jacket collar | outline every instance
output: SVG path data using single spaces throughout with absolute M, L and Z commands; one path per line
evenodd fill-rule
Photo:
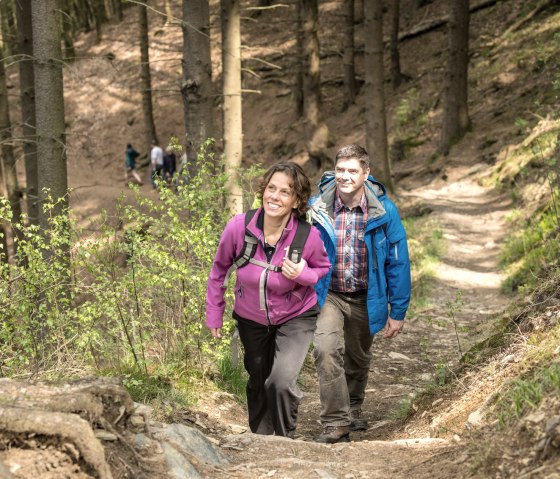
M 316 213 L 322 212 L 332 218 L 336 194 L 336 184 L 333 171 L 328 171 L 323 174 L 319 184 L 319 194 L 313 202 L 310 208 Z M 369 175 L 367 180 L 364 184 L 364 189 L 366 196 L 368 207 L 368 220 L 375 220 L 386 214 L 386 212 L 382 202 L 385 198 L 386 191 L 384 186 Z
M 261 241 L 264 235 L 263 229 L 264 225 L 264 211 L 263 207 L 260 207 L 255 214 L 247 226 L 247 230 L 254 236 Z M 284 232 L 281 237 L 287 236 L 294 229 L 296 220 L 294 214 L 290 214 L 290 217 L 284 229 Z

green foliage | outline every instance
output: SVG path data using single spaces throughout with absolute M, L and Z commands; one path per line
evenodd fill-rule
M 560 393 L 560 363 L 556 362 L 549 366 L 540 368 L 526 375 L 526 377 L 519 377 L 513 380 L 500 395 L 496 403 L 496 412 L 500 426 L 509 424 L 514 420 L 520 417 L 528 411 L 537 407 L 545 395 L 550 394 L 558 396 Z
M 427 121 L 428 109 L 421 103 L 419 91 L 415 88 L 411 88 L 404 95 L 395 109 L 393 123 L 393 130 L 395 133 L 394 148 L 398 145 L 403 148 L 402 159 L 408 156 L 410 149 L 422 143 L 418 139 L 423 128 Z
M 3 320 L 0 324 L 0 373 L 6 375 L 53 372 L 69 375 L 74 371 L 92 370 L 106 374 L 127 374 L 125 383 L 136 397 L 146 399 L 165 393 L 167 385 L 161 377 L 174 377 L 169 368 L 186 376 L 204 375 L 204 370 L 215 367 L 216 359 L 229 352 L 227 339 L 217 344 L 207 340 L 209 335 L 204 327 L 206 286 L 209 272 L 221 233 L 231 213 L 224 207 L 226 178 L 222 165 L 202 151 L 197 161 L 197 175 L 180 181 L 176 188 L 160 185 L 156 201 L 143 197 L 137 188 L 133 200 L 120 197 L 113 212 L 102 214 L 94 234 L 79 231 L 69 220 L 67 213 L 51 218 L 49 230 L 40 232 L 33 226 L 13 225 L 21 234 L 16 261 L 11 265 L 0 261 L 0 308 Z M 10 221 L 11 216 L 7 202 L 0 203 L 0 219 Z M 44 205 L 47 212 L 55 207 L 54 201 Z M 226 336 L 231 327 L 231 321 L 224 326 Z
M 216 381 L 220 388 L 231 393 L 242 403 L 246 404 L 246 388 L 248 376 L 242 365 L 234 366 L 231 356 L 225 355 L 218 360 L 218 367 L 219 377 L 217 381 Z
M 412 296 L 411 307 L 409 311 L 409 317 L 413 318 L 418 314 L 418 310 L 426 306 L 427 298 L 433 284 L 434 272 L 434 268 L 437 263 L 445 251 L 445 246 L 441 229 L 429 218 L 422 217 L 415 219 L 405 218 L 403 223 L 407 232 L 408 242 L 413 279 L 412 284 Z
M 397 406 L 394 410 L 389 417 L 390 420 L 397 421 L 403 421 L 407 419 L 411 415 L 412 411 L 412 400 L 409 398 L 405 398 L 399 402 Z
M 13 369 L 41 368 L 55 360 L 54 355 L 58 352 L 67 350 L 69 341 L 81 333 L 81 325 L 76 320 L 76 311 L 74 306 L 78 292 L 74 286 L 73 270 L 69 266 L 69 252 L 75 240 L 66 210 L 57 216 L 53 212 L 65 202 L 56 202 L 49 195 L 43 206 L 50 227 L 41 232 L 38 226 L 26 226 L 21 223 L 11 225 L 16 233 L 17 253 L 14 264 L 0 260 L 0 310 L 2 314 L 0 325 L 0 366 L 2 375 L 6 375 Z M 0 221 L 10 222 L 12 218 L 9 204 L 5 199 L 0 199 Z
M 524 222 L 517 222 L 514 226 L 514 230 L 509 236 L 501 252 L 501 265 L 507 268 L 508 276 L 503 285 L 504 290 L 511 292 L 523 287 L 531 289 L 538 283 L 538 279 L 543 272 L 558 265 L 560 254 L 560 228 L 555 206 L 552 202 L 543 213 Z M 558 196 L 557 189 L 555 195 Z

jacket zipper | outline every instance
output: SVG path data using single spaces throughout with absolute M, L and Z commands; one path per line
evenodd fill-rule
M 269 328 L 271 326 L 271 322 L 270 320 L 268 304 L 267 295 L 267 284 L 268 280 L 269 270 L 267 270 L 265 274 L 264 288 L 265 306 L 265 310 L 267 322 Z M 266 263 L 270 264 L 268 261 Z

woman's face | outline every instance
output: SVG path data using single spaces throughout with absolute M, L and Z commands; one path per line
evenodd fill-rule
M 278 218 L 283 218 L 289 215 L 293 211 L 291 210 L 299 205 L 291 185 L 291 178 L 286 174 L 282 172 L 277 172 L 273 174 L 263 192 L 263 206 L 266 216 Z

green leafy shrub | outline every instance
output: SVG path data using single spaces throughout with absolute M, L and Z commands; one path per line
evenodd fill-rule
M 206 368 L 214 368 L 217 360 L 228 351 L 228 341 L 212 342 L 204 326 L 206 283 L 219 239 L 231 212 L 224 206 L 226 177 L 222 164 L 206 154 L 201 154 L 197 160 L 195 176 L 181 179 L 176 188 L 160 185 L 158 199 L 154 200 L 143 197 L 137 188 L 133 199 L 120 198 L 111 214 L 103 214 L 93 234 L 86 234 L 69 221 L 67 212 L 51 218 L 50 228 L 42 233 L 34 226 L 13 225 L 21 234 L 16 261 L 12 263 L 0 262 L 0 360 L 1 374 L 11 376 L 35 373 L 70 376 L 88 370 L 108 375 L 123 374 L 130 378 L 131 391 L 149 385 L 156 393 L 166 391 L 157 380 L 153 385 L 147 377 L 169 375 L 169 367 L 185 375 L 204 376 Z M 4 201 L 0 206 L 0 220 L 11 221 L 9 206 Z M 228 321 L 223 329 L 226 336 L 234 321 Z M 47 212 L 53 209 L 54 201 L 44 205 Z

